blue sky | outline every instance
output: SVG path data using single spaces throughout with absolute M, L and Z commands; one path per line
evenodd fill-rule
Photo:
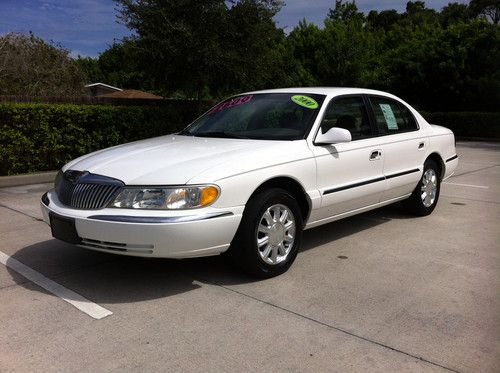
M 0 0 L 0 34 L 12 31 L 25 32 L 32 31 L 37 35 L 48 41 L 52 40 L 71 50 L 73 55 L 96 56 L 103 51 L 116 39 L 120 39 L 130 34 L 128 28 L 116 22 L 116 4 L 111 0 Z M 285 0 L 286 4 L 276 18 L 279 26 L 289 30 L 297 24 L 303 18 L 320 25 L 328 12 L 335 2 L 334 0 Z M 366 13 L 372 10 L 396 9 L 401 12 L 405 9 L 406 1 L 386 0 L 358 0 L 356 2 L 361 11 Z M 433 0 L 426 2 L 427 6 L 440 9 L 451 0 Z M 453 0 L 466 4 L 468 0 Z

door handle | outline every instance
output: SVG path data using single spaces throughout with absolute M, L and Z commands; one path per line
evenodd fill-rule
M 422 142 L 420 144 L 419 142 L 418 150 L 420 150 L 424 148 L 425 144 L 426 143 Z
M 370 158 L 369 158 L 371 161 L 380 159 L 382 154 L 383 153 L 379 150 L 375 150 L 377 151 L 372 151 L 370 155 Z

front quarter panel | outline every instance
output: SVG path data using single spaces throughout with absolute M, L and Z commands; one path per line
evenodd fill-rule
M 288 163 L 256 170 L 218 180 L 217 183 L 221 189 L 221 196 L 218 201 L 214 204 L 214 207 L 223 208 L 245 205 L 251 196 L 260 185 L 274 178 L 283 177 L 292 179 L 298 182 L 302 187 L 308 196 L 313 208 L 320 205 L 320 196 L 315 187 L 316 173 L 316 166 L 313 158 L 309 158 Z
M 190 180 L 189 184 L 216 183 L 221 189 L 221 195 L 213 206 L 217 208 L 222 208 L 245 205 L 255 190 L 266 181 L 279 177 L 287 177 L 293 179 L 299 183 L 313 201 L 317 201 L 316 178 L 316 165 L 312 154 L 305 140 L 282 142 L 279 146 L 275 144 L 267 149 L 262 148 L 246 157 L 235 160 L 230 159 L 226 162 L 207 171 Z

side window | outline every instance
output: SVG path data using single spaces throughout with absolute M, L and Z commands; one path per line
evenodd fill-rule
M 418 129 L 416 121 L 408 108 L 392 99 L 379 97 L 370 97 L 370 101 L 373 109 L 379 134 L 384 135 L 393 134 L 411 131 Z
M 418 126 L 415 118 L 408 108 L 403 104 L 400 103 L 399 105 L 406 125 L 407 131 L 417 130 L 419 128 Z
M 350 131 L 353 139 L 354 140 L 371 137 L 372 133 L 366 108 L 362 97 L 347 97 L 343 98 L 335 99 L 330 103 L 326 110 L 321 126 L 322 133 L 325 133 L 333 127 L 337 127 L 346 129 Z

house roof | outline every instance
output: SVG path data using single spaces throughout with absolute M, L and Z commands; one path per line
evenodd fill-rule
M 116 98 L 131 99 L 163 99 L 163 97 L 159 96 L 146 92 L 138 90 L 130 89 L 126 89 L 120 91 L 106 94 L 101 96 L 102 97 Z
M 106 84 L 98 82 L 96 83 L 94 83 L 85 85 L 85 88 L 99 87 L 106 88 L 112 90 L 118 91 L 122 91 L 122 89 Z

